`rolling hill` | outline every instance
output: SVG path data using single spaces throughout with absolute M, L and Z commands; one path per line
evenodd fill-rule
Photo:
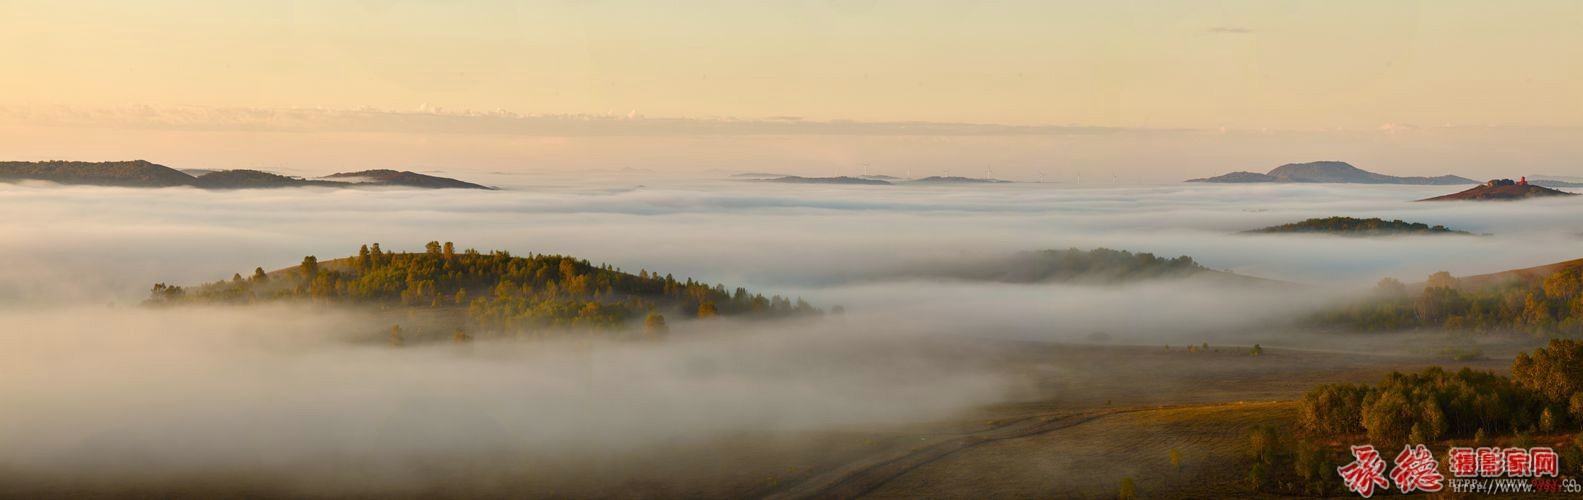
M 1378 184 L 1442 185 L 1475 184 L 1474 180 L 1452 175 L 1446 175 L 1434 177 L 1400 177 L 1366 171 L 1345 162 L 1335 161 L 1317 161 L 1315 162 L 1285 164 L 1262 174 L 1254 172 L 1241 171 L 1208 178 L 1191 179 L 1186 182 L 1227 183 L 1333 183 Z
M 1388 221 L 1378 218 L 1363 219 L 1348 217 L 1331 217 L 1327 218 L 1313 218 L 1298 222 L 1245 231 L 1245 233 L 1271 234 L 1286 233 L 1318 233 L 1351 236 L 1377 236 L 1411 234 L 1421 234 L 1444 235 L 1449 234 L 1470 235 L 1465 231 L 1452 230 L 1441 225 L 1432 226 L 1422 223 L 1410 223 L 1398 219 Z
M 505 334 L 533 331 L 576 329 L 619 330 L 641 321 L 647 330 L 663 329 L 665 317 L 709 319 L 718 316 L 761 318 L 820 313 L 804 300 L 750 293 L 741 287 L 730 292 L 725 286 L 642 271 L 635 275 L 606 264 L 595 264 L 569 256 L 536 254 L 523 257 L 500 251 L 484 253 L 469 249 L 457 251 L 452 243 L 429 242 L 422 253 L 383 252 L 377 244 L 363 246 L 354 256 L 321 261 L 310 255 L 299 266 L 266 272 L 262 268 L 224 280 L 190 287 L 162 283 L 154 285 L 148 304 L 166 306 L 189 304 L 247 304 L 275 301 L 291 301 L 358 306 L 402 322 L 423 314 L 424 323 L 447 332 L 457 329 Z
M 248 169 L 226 170 L 192 169 L 184 171 L 142 160 L 105 162 L 54 161 L 38 162 L 0 162 L 0 181 L 18 181 L 29 180 L 53 182 L 58 184 L 156 188 L 163 187 L 189 186 L 204 189 L 246 189 L 300 187 L 305 186 L 338 187 L 402 186 L 430 189 L 453 188 L 476 189 L 495 189 L 489 187 L 448 178 L 424 175 L 408 171 L 376 170 L 333 174 L 328 177 L 358 181 L 352 182 L 307 179 Z
M 1497 179 L 1461 192 L 1424 199 L 1419 201 L 1512 201 L 1540 197 L 1574 196 L 1575 194 L 1532 184 L 1522 181 L 1513 181 L 1509 179 Z
M 846 176 L 830 177 L 813 177 L 791 176 L 785 176 L 781 177 L 764 179 L 754 179 L 755 182 L 787 183 L 800 184 L 833 184 L 856 185 L 892 185 L 892 183 L 884 180 L 855 177 Z
M 435 189 L 480 189 L 491 190 L 495 188 L 449 178 L 434 176 L 407 171 L 398 171 L 387 169 L 377 169 L 354 172 L 335 173 L 325 177 L 327 179 L 347 180 L 353 183 L 401 186 Z
M 912 180 L 906 182 L 920 184 L 987 184 L 1010 183 L 1010 181 L 988 178 L 975 178 L 956 176 L 931 176 Z
M 348 183 L 341 182 L 319 181 L 309 180 L 256 170 L 223 170 L 206 173 L 195 178 L 191 185 L 205 189 L 244 189 L 277 188 L 307 186 L 346 187 Z
M 936 263 L 923 268 L 872 276 L 877 279 L 922 277 L 962 281 L 1031 284 L 1115 285 L 1148 281 L 1190 278 L 1236 285 L 1289 285 L 1282 282 L 1232 273 L 1202 266 L 1189 256 L 1163 257 L 1150 253 L 1098 248 L 1087 250 L 1070 248 L 1062 250 L 1053 249 L 1022 252 L 1001 256 Z
M 1459 287 L 1474 289 L 1505 283 L 1516 282 L 1537 283 L 1559 272 L 1579 269 L 1583 269 L 1583 259 L 1576 259 L 1531 267 L 1455 278 Z
M 1382 279 L 1370 294 L 1353 298 L 1316 313 L 1309 319 L 1313 324 L 1359 331 L 1392 331 L 1422 329 L 1523 334 L 1538 336 L 1573 336 L 1583 328 L 1583 296 L 1578 295 L 1579 283 L 1583 283 L 1583 258 L 1532 267 L 1458 278 L 1445 271 L 1433 273 L 1423 282 L 1408 284 L 1389 278 Z
M 39 162 L 0 162 L 0 180 L 34 180 L 55 182 L 61 184 L 131 187 L 163 187 L 191 185 L 195 177 L 174 169 L 142 160 L 103 162 L 51 161 Z

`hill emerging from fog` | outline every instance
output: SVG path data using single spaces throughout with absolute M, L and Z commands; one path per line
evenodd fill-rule
M 1474 289 L 1515 282 L 1537 284 L 1558 273 L 1567 272 L 1577 273 L 1583 269 L 1583 259 L 1575 259 L 1566 261 L 1531 267 L 1456 278 L 1456 282 L 1459 287 Z
M 975 178 L 956 176 L 930 176 L 908 181 L 908 183 L 923 184 L 994 184 L 1009 183 L 1012 181 L 988 178 Z
M 127 187 L 162 187 L 191 185 L 196 177 L 174 169 L 142 160 L 132 161 L 92 162 L 49 161 L 41 162 L 0 162 L 0 180 L 39 180 L 62 184 L 112 186 Z
M 857 185 L 894 185 L 899 184 L 938 185 L 981 184 L 999 184 L 1012 182 L 1004 180 L 985 178 L 975 178 L 955 176 L 933 176 L 915 179 L 906 179 L 885 175 L 846 176 L 826 177 L 808 177 L 788 175 L 770 178 L 751 178 L 747 180 L 758 182 L 789 183 L 794 184 L 834 184 Z M 739 177 L 747 177 L 740 174 Z
M 349 179 L 357 182 L 306 179 L 256 170 L 194 170 L 198 175 L 142 160 L 107 162 L 48 161 L 44 162 L 0 162 L 0 181 L 38 180 L 68 185 L 86 185 L 157 188 L 162 187 L 189 186 L 204 189 L 249 189 L 315 186 L 324 187 L 360 187 L 399 186 L 431 189 L 450 188 L 477 189 L 494 189 L 489 187 L 448 178 L 424 175 L 406 171 L 380 170 L 332 174 L 329 178 Z
M 1405 235 L 1446 235 L 1450 234 L 1465 235 L 1472 234 L 1465 231 L 1453 230 L 1441 225 L 1432 226 L 1422 223 L 1410 223 L 1398 219 L 1388 221 L 1378 218 L 1361 219 L 1350 217 L 1331 217 L 1327 218 L 1313 218 L 1298 222 L 1245 231 L 1245 233 L 1268 234 L 1297 233 L 1316 233 L 1363 237 L 1372 236 Z
M 1136 253 L 1128 251 L 1103 248 L 1088 250 L 1071 248 L 1064 250 L 1043 250 L 1017 253 L 1006 257 L 951 264 L 943 264 L 924 272 L 925 276 L 971 281 L 1032 284 L 1037 283 L 1116 284 L 1156 280 L 1195 277 L 1244 284 L 1272 284 L 1277 282 L 1206 268 L 1187 256 L 1167 258 L 1144 252 Z
M 1367 184 L 1447 185 L 1476 184 L 1473 180 L 1453 175 L 1446 175 L 1434 177 L 1400 177 L 1366 171 L 1345 162 L 1335 161 L 1318 161 L 1314 162 L 1286 164 L 1275 168 L 1266 173 L 1241 171 L 1208 178 L 1191 179 L 1186 182 L 1229 183 L 1344 183 Z
M 572 329 L 619 330 L 640 322 L 649 332 L 664 332 L 666 318 L 711 319 L 720 316 L 763 318 L 820 313 L 803 300 L 749 293 L 744 287 L 730 291 L 725 287 L 641 270 L 637 275 L 606 264 L 597 265 L 570 256 L 531 254 L 522 258 L 503 251 L 484 253 L 473 250 L 456 251 L 451 243 L 429 242 L 422 253 L 383 252 L 378 244 L 363 246 L 354 256 L 322 261 L 313 256 L 305 257 L 299 266 L 268 272 L 259 267 L 245 277 L 239 272 L 230 279 L 191 287 L 158 283 L 151 289 L 150 305 L 207 304 L 248 304 L 272 301 L 291 301 L 358 306 L 382 312 L 411 327 L 415 317 L 430 330 L 512 334 Z
M 1569 337 L 1577 334 L 1583 325 L 1583 258 L 1550 264 L 1458 278 L 1444 271 L 1431 274 L 1425 281 L 1408 285 L 1393 278 L 1383 278 L 1368 296 L 1333 305 L 1307 319 L 1317 325 L 1363 331 L 1440 330 L 1452 332 L 1506 333 L 1541 338 Z
M 329 179 L 351 180 L 356 183 L 390 185 L 437 189 L 494 189 L 485 186 L 449 178 L 434 176 L 407 171 L 398 171 L 386 169 L 378 169 L 355 172 L 335 173 L 324 178 Z
M 1424 199 L 1418 201 L 1513 201 L 1541 197 L 1574 196 L 1575 194 L 1520 181 L 1513 181 L 1509 179 L 1497 179 L 1461 192 Z
M 206 173 L 195 178 L 190 185 L 206 189 L 242 189 L 277 188 L 307 186 L 342 187 L 349 185 L 343 182 L 321 181 L 309 180 L 256 170 L 223 170 Z
M 756 179 L 753 181 L 760 182 L 802 184 L 830 184 L 853 185 L 892 185 L 892 183 L 884 180 L 867 178 L 845 176 L 831 177 L 813 177 L 791 176 L 784 176 L 780 177 L 763 179 Z

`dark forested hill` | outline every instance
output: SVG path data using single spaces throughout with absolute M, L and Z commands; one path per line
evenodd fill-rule
M 484 253 L 469 249 L 458 252 L 451 243 L 430 242 L 423 253 L 385 253 L 377 243 L 363 246 L 354 257 L 322 261 L 310 255 L 297 267 L 266 273 L 262 268 L 221 281 L 189 288 L 164 284 L 155 284 L 149 301 L 154 304 L 212 303 L 244 303 L 291 300 L 439 312 L 455 315 L 468 330 L 511 332 L 572 328 L 618 329 L 640 319 L 652 330 L 656 320 L 663 329 L 665 315 L 674 318 L 710 318 L 721 316 L 769 317 L 820 312 L 802 300 L 753 294 L 740 287 L 730 291 L 723 285 L 710 285 L 643 270 L 636 274 L 566 256 L 531 254 L 522 258 L 503 251 Z
M 206 173 L 193 180 L 192 185 L 207 189 L 235 189 L 274 188 L 308 186 L 345 187 L 349 183 L 339 182 L 310 180 L 255 170 L 224 170 Z
M 174 169 L 142 160 L 103 162 L 52 161 L 38 162 L 0 162 L 0 180 L 36 180 L 70 184 L 135 187 L 161 187 L 190 185 L 194 178 L 190 175 Z
M 1388 221 L 1378 218 L 1361 219 L 1350 217 L 1311 218 L 1299 222 L 1246 231 L 1248 233 L 1321 233 L 1351 236 L 1376 236 L 1406 234 L 1472 234 L 1464 231 L 1453 230 L 1441 225 L 1432 226 L 1422 223 L 1410 223 L 1398 219 Z
M 1188 256 L 1167 258 L 1144 252 L 1137 253 L 1105 248 L 1086 250 L 1072 248 L 1064 250 L 1045 250 L 1015 253 L 1004 257 L 948 263 L 932 266 L 920 273 L 925 276 L 952 279 L 1009 283 L 1064 283 L 1106 285 L 1160 279 L 1199 277 L 1246 284 L 1271 284 L 1276 282 L 1215 270 L 1202 266 Z M 908 271 L 913 275 L 919 275 L 920 271 Z
M 330 187 L 399 186 L 433 189 L 448 188 L 493 189 L 489 187 L 449 178 L 425 175 L 408 171 L 378 170 L 334 174 L 330 177 L 354 182 L 306 179 L 256 170 L 220 170 L 192 169 L 197 175 L 141 160 L 134 161 L 104 162 L 53 161 L 41 162 L 0 162 L 0 181 L 38 180 L 70 185 L 91 185 L 133 187 L 156 187 L 189 186 L 206 189 L 241 189 L 316 186 Z
M 356 183 L 365 183 L 427 188 L 434 189 L 494 189 L 486 186 L 449 178 L 434 176 L 407 171 L 400 171 L 385 169 L 378 169 L 353 172 L 336 173 L 325 177 L 329 179 L 347 180 Z

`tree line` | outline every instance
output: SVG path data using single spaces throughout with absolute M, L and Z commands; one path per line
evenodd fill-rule
M 1539 436 L 1583 431 L 1583 341 L 1553 338 L 1545 347 L 1515 357 L 1510 377 L 1466 368 L 1452 372 L 1436 366 L 1414 373 L 1393 372 L 1376 384 L 1333 383 L 1315 386 L 1298 402 L 1297 433 L 1282 432 L 1272 426 L 1253 426 L 1248 434 L 1251 463 L 1246 479 L 1253 490 L 1288 495 L 1324 496 L 1336 493 L 1339 484 L 1335 475 L 1337 465 L 1351 460 L 1345 445 L 1367 443 L 1392 454 L 1410 444 L 1454 443 L 1458 446 L 1494 446 L 1499 436 L 1508 446 L 1530 448 Z M 1576 434 L 1568 447 L 1560 448 L 1562 467 L 1572 474 L 1583 473 L 1583 434 Z
M 1523 332 L 1543 336 L 1583 336 L 1583 267 L 1569 267 L 1555 271 L 1541 279 L 1512 278 L 1482 285 L 1465 284 L 1444 271 L 1432 274 L 1421 291 L 1411 294 L 1405 284 L 1390 278 L 1382 279 L 1367 298 L 1338 306 L 1315 315 L 1307 320 L 1323 326 L 1341 326 L 1364 331 L 1389 331 L 1419 328 L 1441 328 L 1452 331 L 1487 332 Z
M 1453 230 L 1442 225 L 1430 225 L 1422 223 L 1408 222 L 1398 219 L 1389 221 L 1378 218 L 1361 219 L 1357 218 L 1336 216 L 1325 218 L 1314 218 L 1294 223 L 1285 224 L 1247 231 L 1251 233 L 1302 233 L 1317 232 L 1321 233 L 1388 234 L 1470 234 L 1464 231 Z

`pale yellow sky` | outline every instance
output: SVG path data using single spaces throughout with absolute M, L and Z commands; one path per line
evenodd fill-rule
M 0 69 L 9 76 L 4 104 L 169 105 L 415 109 L 420 106 L 533 113 L 639 112 L 651 116 L 797 116 L 830 119 L 1105 125 L 1127 127 L 1373 127 L 1382 123 L 1583 125 L 1583 1 L 1052 2 L 828 1 L 705 2 L 701 1 L 269 1 L 142 1 L 0 1 Z
M 65 142 L 65 129 L 92 126 L 236 130 L 235 113 L 293 109 L 503 111 L 522 115 L 603 114 L 694 119 L 799 117 L 816 121 L 960 123 L 1296 133 L 1394 130 L 1401 127 L 1583 127 L 1583 2 L 1571 1 L 987 1 L 543 1 L 65 1 L 0 0 L 1 130 Z M 580 134 L 577 126 L 501 130 L 475 125 L 377 132 L 400 134 L 458 132 L 557 137 Z M 15 138 L 0 143 L 16 156 L 55 156 L 71 152 L 30 146 Z M 160 110 L 165 122 L 128 123 L 125 108 Z M 360 132 L 368 129 L 328 130 L 310 120 L 292 122 L 291 131 Z M 814 135 L 847 135 L 855 132 L 825 130 Z M 100 123 L 106 109 L 120 118 Z M 153 156 L 115 149 L 113 155 Z M 686 126 L 673 135 L 699 135 Z

